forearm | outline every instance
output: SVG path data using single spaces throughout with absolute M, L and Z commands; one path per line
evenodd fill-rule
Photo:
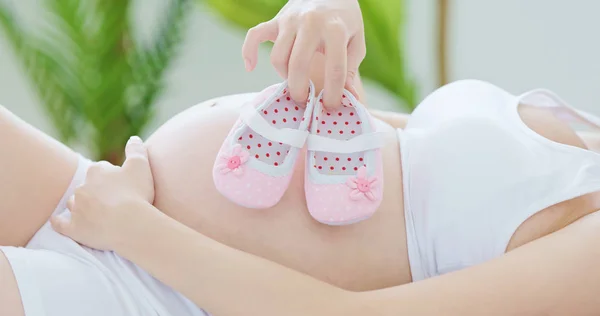
M 600 302 L 597 298 L 600 284 L 600 213 L 586 221 L 576 223 L 561 231 L 521 247 L 502 257 L 485 264 L 412 284 L 382 290 L 359 293 L 350 293 L 274 263 L 227 247 L 197 233 L 152 208 L 152 215 L 141 216 L 137 227 L 144 227 L 143 231 L 134 233 L 118 252 L 148 271 L 160 280 L 178 290 L 200 306 L 217 315 L 346 315 L 461 315 L 587 315 L 600 313 Z
M 600 315 L 600 300 L 598 296 L 600 287 L 600 212 L 571 225 L 564 229 L 518 248 L 499 258 L 477 266 L 403 286 L 361 294 L 360 303 L 366 311 L 386 311 L 381 313 L 369 313 L 369 315 L 432 315 L 465 316 L 492 315 L 505 316 L 511 315 L 526 316 L 546 315 L 550 316 L 573 315 L 571 316 Z
M 223 245 L 194 231 L 163 214 L 148 204 L 146 207 L 153 210 L 143 210 L 151 215 L 140 216 L 140 222 L 134 226 L 143 228 L 143 230 L 132 231 L 129 237 L 117 250 L 121 255 L 140 266 L 158 279 L 182 293 L 200 307 L 215 315 L 272 315 L 276 316 L 283 315 L 351 315 L 344 310 L 350 306 L 343 303 L 351 294 L 342 290 L 274 263 Z

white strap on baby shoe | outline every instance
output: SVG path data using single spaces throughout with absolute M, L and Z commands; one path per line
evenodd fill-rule
M 240 117 L 245 124 L 257 133 L 271 141 L 283 143 L 298 148 L 302 148 L 306 141 L 308 135 L 308 131 L 304 131 L 288 128 L 277 128 L 268 123 L 257 111 L 257 110 L 251 103 L 242 107 Z
M 311 151 L 325 152 L 347 154 L 371 150 L 383 147 L 385 143 L 385 140 L 382 132 L 374 132 L 360 135 L 348 140 L 338 140 L 313 134 L 309 135 L 307 141 L 307 149 Z

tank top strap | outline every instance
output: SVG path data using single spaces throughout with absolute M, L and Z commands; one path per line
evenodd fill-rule
M 600 117 L 594 115 L 590 113 L 580 110 L 574 108 L 552 91 L 545 89 L 537 89 L 525 93 L 518 97 L 521 104 L 523 104 L 547 108 L 551 110 L 556 114 L 558 118 L 568 123 L 573 123 L 582 124 L 596 130 L 600 131 Z

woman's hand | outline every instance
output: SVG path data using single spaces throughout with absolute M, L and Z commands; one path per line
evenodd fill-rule
M 274 45 L 271 54 L 271 62 L 281 77 L 288 79 L 289 87 L 292 98 L 297 102 L 305 102 L 307 98 L 311 61 L 316 52 L 324 53 L 326 58 L 324 90 L 324 106 L 330 109 L 334 109 L 340 106 L 344 87 L 357 96 L 354 81 L 357 76 L 359 66 L 366 54 L 364 28 L 361 11 L 357 0 L 290 0 L 272 20 L 260 24 L 249 30 L 243 48 L 243 55 L 247 70 L 251 71 L 255 68 L 257 61 L 259 44 L 266 41 L 273 41 Z
M 76 190 L 74 196 L 69 200 L 68 207 L 71 212 L 71 219 L 64 217 L 53 217 L 51 221 L 53 228 L 58 232 L 80 243 L 95 249 L 106 250 L 114 250 L 124 239 L 127 234 L 131 233 L 142 212 L 147 212 L 148 208 L 142 206 L 152 204 L 154 197 L 154 185 L 146 149 L 141 139 L 133 136 L 126 145 L 126 160 L 121 168 L 105 162 L 95 163 L 88 171 L 85 184 Z

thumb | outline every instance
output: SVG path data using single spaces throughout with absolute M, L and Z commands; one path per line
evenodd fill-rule
M 126 145 L 125 152 L 126 158 L 122 168 L 132 170 L 133 172 L 146 173 L 150 172 L 150 168 L 148 154 L 146 147 L 142 140 L 137 136 L 132 136 L 129 140 Z
M 72 231 L 71 226 L 72 225 L 71 220 L 63 217 L 55 216 L 50 217 L 50 222 L 53 229 L 57 232 L 61 234 L 71 238 Z

